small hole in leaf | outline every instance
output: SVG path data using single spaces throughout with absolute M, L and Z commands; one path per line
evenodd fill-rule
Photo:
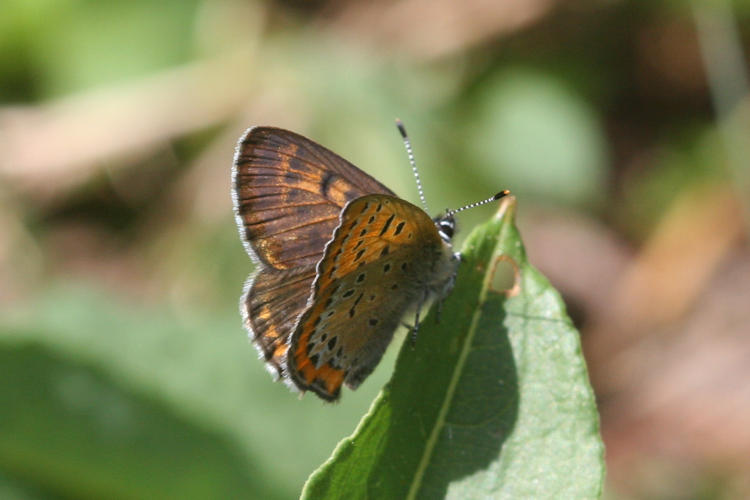
M 493 262 L 491 273 L 491 279 L 489 289 L 492 292 L 505 294 L 508 298 L 517 295 L 520 291 L 520 270 L 515 260 L 505 255 L 500 255 Z

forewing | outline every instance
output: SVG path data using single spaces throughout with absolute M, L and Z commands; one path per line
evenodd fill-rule
M 291 351 L 287 358 L 287 372 L 299 389 L 313 391 L 324 399 L 337 400 L 342 382 L 354 388 L 372 371 L 380 359 L 405 311 L 423 290 L 424 276 L 429 273 L 439 255 L 441 242 L 433 222 L 420 208 L 392 196 L 370 195 L 351 202 L 341 215 L 341 221 L 318 266 L 310 305 L 303 314 L 291 337 Z
M 340 212 L 349 201 L 371 193 L 392 194 L 385 186 L 330 150 L 296 133 L 272 127 L 255 127 L 248 130 L 237 145 L 233 171 L 233 197 L 236 217 L 241 235 L 251 256 L 268 266 L 277 269 L 290 269 L 298 266 L 315 265 L 322 257 L 324 248 L 338 223 Z

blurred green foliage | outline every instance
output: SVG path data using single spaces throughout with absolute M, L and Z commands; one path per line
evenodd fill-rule
M 165 0 L 157 3 L 147 0 L 100 2 L 93 0 L 8 0 L 3 2 L 0 12 L 0 72 L 3 76 L 1 102 L 34 101 L 67 94 L 137 76 L 144 76 L 156 70 L 189 61 L 195 53 L 194 37 L 196 14 L 200 1 Z

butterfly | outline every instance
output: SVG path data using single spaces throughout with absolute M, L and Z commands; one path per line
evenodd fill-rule
M 419 310 L 432 298 L 442 299 L 451 291 L 461 257 L 451 247 L 457 211 L 498 199 L 509 192 L 504 191 L 491 198 L 432 218 L 424 210 L 396 196 L 391 190 L 340 156 L 313 141 L 286 129 L 261 126 L 248 129 L 236 145 L 233 169 L 233 205 L 241 239 L 257 270 L 247 279 L 239 304 L 243 322 L 269 371 L 297 392 L 311 391 L 326 401 L 337 401 L 343 384 L 355 390 L 377 366 L 407 310 L 416 307 L 415 332 L 419 325 Z M 398 122 L 417 181 L 420 197 L 424 200 L 408 137 L 402 124 Z

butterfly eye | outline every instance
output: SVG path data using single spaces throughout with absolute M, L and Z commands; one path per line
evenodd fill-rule
M 451 217 L 449 218 L 441 218 L 436 221 L 436 225 L 440 236 L 444 241 L 449 243 L 454 235 L 455 227 L 455 220 Z

